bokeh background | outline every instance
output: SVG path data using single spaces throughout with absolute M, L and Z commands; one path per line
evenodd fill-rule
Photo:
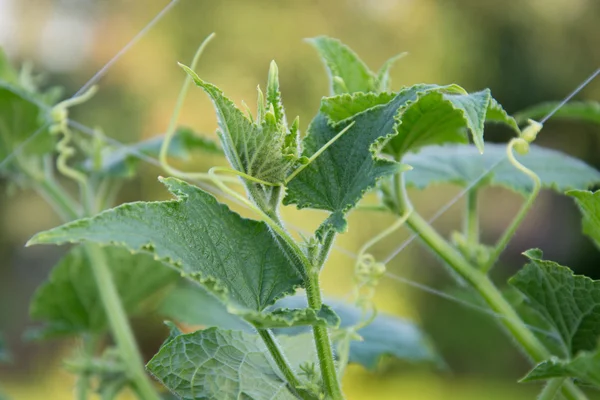
M 304 130 L 327 92 L 327 76 L 314 50 L 302 39 L 323 34 L 339 38 L 357 51 L 373 70 L 398 52 L 410 52 L 392 69 L 393 88 L 420 82 L 445 84 L 457 83 L 471 91 L 488 87 L 510 113 L 538 102 L 563 98 L 600 65 L 600 2 L 596 0 L 513 0 L 509 1 L 455 0 L 221 0 L 182 0 L 114 66 L 100 82 L 100 91 L 87 105 L 73 109 L 72 118 L 92 127 L 101 126 L 105 133 L 127 144 L 165 131 L 184 74 L 175 63 L 189 61 L 198 44 L 212 31 L 218 34 L 202 58 L 198 71 L 203 78 L 218 85 L 238 103 L 243 99 L 254 109 L 257 83 L 264 85 L 270 60 L 277 60 L 288 117 L 299 115 Z M 343 382 L 349 399 L 533 399 L 540 387 L 515 382 L 528 370 L 527 360 L 502 333 L 493 318 L 384 277 L 375 298 L 380 310 L 415 320 L 429 334 L 447 364 L 446 369 L 387 362 L 374 373 L 352 366 Z M 75 92 L 166 5 L 167 0 L 0 0 L 0 44 L 16 64 L 32 60 L 37 71 L 47 73 L 47 85 L 64 85 L 67 96 Z M 67 399 L 72 397 L 73 378 L 61 369 L 61 358 L 71 351 L 70 341 L 26 342 L 21 337 L 30 324 L 27 314 L 30 297 L 65 249 L 49 247 L 23 248 L 24 242 L 36 232 L 56 225 L 59 221 L 41 199 L 28 192 L 8 193 L 6 182 L 0 180 L 0 330 L 6 337 L 13 356 L 12 364 L 0 367 L 0 386 L 12 399 Z M 523 264 L 522 250 L 541 247 L 547 257 L 588 275 L 600 279 L 600 255 L 581 233 L 578 213 L 571 200 L 545 191 L 495 268 L 494 276 L 500 286 Z M 540 144 L 577 156 L 600 169 L 600 127 L 550 120 L 539 139 Z M 392 273 L 449 293 L 459 294 L 439 263 L 415 241 L 387 265 Z M 483 238 L 492 243 L 519 207 L 521 198 L 505 190 L 487 189 L 481 198 Z M 356 252 L 360 245 L 392 222 L 389 216 L 355 211 L 350 218 L 350 231 L 338 240 L 339 248 Z M 191 90 L 180 121 L 212 137 L 217 123 L 210 103 L 201 90 Z M 335 250 L 324 273 L 326 294 L 343 298 L 351 290 L 353 260 Z M 139 175 L 121 192 L 120 201 L 165 198 L 166 193 L 156 179 L 159 170 L 144 164 Z M 415 205 L 426 216 L 431 215 L 459 191 L 455 186 L 438 186 L 422 192 L 411 192 Z M 149 317 L 133 321 L 145 355 L 152 356 L 166 334 L 159 320 Z M 308 230 L 317 226 L 324 214 L 286 208 L 283 215 L 288 222 Z M 444 234 L 460 228 L 462 202 L 458 202 L 435 224 Z M 383 259 L 409 235 L 404 230 L 376 247 L 373 253 Z M 600 100 L 600 78 L 582 91 L 578 98 Z M 204 156 L 188 167 L 201 171 L 223 160 Z M 509 133 L 501 128 L 488 127 L 485 140 L 503 141 Z

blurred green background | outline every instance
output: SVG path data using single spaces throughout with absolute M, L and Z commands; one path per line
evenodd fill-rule
M 420 82 L 461 85 L 470 91 L 490 87 L 495 98 L 511 113 L 538 102 L 563 98 L 600 65 L 600 0 L 529 0 L 493 1 L 471 0 L 260 0 L 182 0 L 110 70 L 100 83 L 100 92 L 86 105 L 72 110 L 72 118 L 92 127 L 100 126 L 107 135 L 128 143 L 165 131 L 184 74 L 175 62 L 188 62 L 199 43 L 212 31 L 218 34 L 203 56 L 198 71 L 201 77 L 220 86 L 238 105 L 243 98 L 254 109 L 257 84 L 265 85 L 269 61 L 277 60 L 288 117 L 300 115 L 303 130 L 318 109 L 321 96 L 328 94 L 326 73 L 315 52 L 303 39 L 323 34 L 336 37 L 352 47 L 374 70 L 390 56 L 405 51 L 410 53 L 393 68 L 393 88 Z M 516 382 L 528 370 L 527 360 L 500 331 L 493 318 L 384 277 L 375 298 L 380 310 L 415 320 L 428 332 L 447 364 L 446 370 L 388 362 L 374 373 L 352 366 L 343 382 L 349 399 L 533 399 L 540 387 Z M 31 60 L 37 71 L 47 72 L 47 84 L 60 84 L 70 96 L 113 56 L 168 2 L 163 0 L 0 0 L 0 44 L 15 63 Z M 0 367 L 0 386 L 13 399 L 69 399 L 72 395 L 73 378 L 61 369 L 61 357 L 69 353 L 71 343 L 63 341 L 36 343 L 23 341 L 22 334 L 31 323 L 27 316 L 29 298 L 65 248 L 47 247 L 23 248 L 24 242 L 36 232 L 56 225 L 59 221 L 41 199 L 28 192 L 8 193 L 6 181 L 0 181 L 0 325 L 14 358 L 12 364 Z M 493 272 L 500 287 L 524 263 L 520 253 L 532 247 L 541 247 L 548 258 L 600 279 L 600 255 L 580 232 L 579 214 L 571 200 L 545 191 Z M 600 128 L 590 125 L 549 121 L 540 136 L 539 143 L 577 156 L 600 169 Z M 458 293 L 437 259 L 425 253 L 416 240 L 387 265 L 391 273 L 452 293 Z M 519 207 L 522 198 L 504 190 L 488 189 L 482 195 L 483 238 L 493 242 Z M 356 252 L 360 245 L 392 222 L 389 216 L 357 212 L 351 215 L 349 232 L 338 240 L 339 248 Z M 199 90 L 191 90 L 180 122 L 213 137 L 217 121 L 208 98 Z M 328 295 L 344 298 L 351 290 L 353 261 L 338 250 L 331 257 L 322 278 Z M 159 169 L 144 165 L 141 175 L 125 187 L 119 201 L 162 198 L 167 195 L 156 179 Z M 415 204 L 425 216 L 431 215 L 459 191 L 453 186 L 439 186 L 423 192 L 411 192 Z M 153 355 L 166 334 L 160 321 L 150 317 L 133 321 L 146 357 Z M 306 230 L 317 226 L 324 214 L 285 208 L 284 219 Z M 462 201 L 435 223 L 444 234 L 460 226 Z M 383 259 L 409 235 L 405 230 L 376 247 L 373 254 Z M 578 98 L 600 100 L 600 78 L 582 91 Z M 501 128 L 487 127 L 485 140 L 504 141 L 509 133 Z M 203 170 L 222 159 L 209 157 L 195 160 L 192 169 Z

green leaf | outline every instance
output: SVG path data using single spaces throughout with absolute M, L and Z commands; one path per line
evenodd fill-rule
M 215 86 L 202 80 L 191 70 L 183 65 L 184 70 L 192 77 L 197 86 L 201 87 L 212 100 L 217 113 L 219 128 L 218 132 L 225 154 L 233 168 L 261 180 L 273 183 L 282 183 L 296 161 L 294 146 L 290 145 L 289 136 L 293 136 L 298 133 L 288 129 L 281 101 L 276 68 L 272 65 L 269 77 L 267 99 L 266 104 L 259 90 L 259 109 L 257 120 L 253 121 L 240 110 Z
M 561 106 L 552 117 L 552 119 L 564 119 L 582 121 L 600 124 L 600 103 L 595 101 L 587 101 L 583 102 L 573 101 Z M 533 106 L 515 114 L 515 118 L 519 123 L 523 123 L 530 119 L 541 119 L 547 115 L 559 105 L 559 102 L 548 102 Z
M 350 362 L 360 364 L 370 369 L 375 369 L 383 357 L 391 357 L 410 362 L 441 364 L 441 359 L 434 349 L 428 337 L 412 322 L 405 319 L 385 314 L 380 312 L 372 323 L 357 331 L 363 340 L 350 342 Z M 340 328 L 353 326 L 359 323 L 364 316 L 361 309 L 353 305 L 329 299 L 327 301 L 341 320 Z M 305 307 L 306 299 L 301 296 L 292 296 L 279 301 L 274 307 Z M 305 328 L 298 327 L 288 329 L 276 330 L 281 333 L 290 334 L 303 332 Z
M 125 247 L 134 252 L 150 252 L 156 258 L 180 270 L 186 277 L 203 285 L 227 304 L 240 312 L 245 309 L 252 311 L 260 311 L 281 297 L 291 293 L 302 284 L 302 267 L 297 259 L 288 259 L 281 244 L 276 241 L 265 223 L 243 218 L 216 200 L 213 196 L 194 186 L 174 178 L 160 179 L 178 200 L 158 202 L 140 202 L 127 204 L 104 212 L 92 218 L 78 220 L 36 235 L 29 243 L 60 243 L 88 241 Z
M 327 116 L 330 121 L 336 123 L 346 119 L 375 106 L 389 103 L 396 95 L 393 93 L 384 92 L 380 93 L 366 92 L 359 92 L 350 94 L 343 94 L 331 97 L 326 97 L 321 100 L 321 107 L 320 111 Z
M 323 305 L 320 310 L 316 311 L 310 308 L 281 308 L 266 312 L 249 314 L 243 315 L 245 319 L 258 329 L 287 328 L 301 326 L 311 326 L 317 324 L 328 325 L 334 327 L 338 327 L 340 323 L 340 318 L 329 306 Z
M 50 122 L 47 110 L 40 107 L 39 102 L 33 95 L 19 88 L 0 81 L 0 164 L 31 136 L 35 134 L 36 138 L 32 140 L 17 153 L 20 163 L 33 164 L 39 168 L 39 155 L 51 152 L 54 146 L 54 139 L 49 135 L 48 127 Z
M 293 179 L 289 182 L 287 195 L 284 200 L 284 204 L 296 204 L 298 208 L 314 208 L 332 211 L 332 216 L 324 224 L 319 231 L 321 235 L 328 229 L 333 229 L 343 233 L 345 226 L 344 215 L 357 204 L 367 190 L 375 186 L 376 182 L 384 176 L 391 175 L 405 168 L 401 164 L 378 156 L 378 150 L 384 142 L 396 134 L 396 121 L 394 117 L 403 106 L 416 99 L 419 93 L 431 90 L 434 86 L 418 85 L 399 92 L 394 98 L 386 104 L 378 105 L 334 125 L 330 124 L 326 115 L 321 112 L 314 119 L 308 129 L 308 133 L 303 142 L 304 148 L 303 156 L 310 157 L 351 123 L 355 123 L 345 133 Z M 339 96 L 341 103 L 348 104 L 346 96 Z
M 480 154 L 474 146 L 460 145 L 430 146 L 422 149 L 419 153 L 408 155 L 402 160 L 414 168 L 405 174 L 407 184 L 422 189 L 434 183 L 454 183 L 462 186 L 466 186 L 481 178 L 483 174 L 500 161 L 505 159 L 485 176 L 481 184 L 486 184 L 504 186 L 526 196 L 532 187 L 531 179 L 513 167 L 506 158 L 506 145 L 488 143 L 484 155 Z M 600 183 L 600 172 L 589 166 L 582 161 L 557 151 L 537 146 L 531 144 L 529 154 L 523 156 L 516 155 L 517 159 L 527 167 L 534 171 L 540 177 L 543 187 L 553 189 L 561 193 L 569 189 L 586 189 L 595 184 Z
M 538 365 L 521 380 L 524 382 L 538 380 L 544 380 L 561 377 L 572 377 L 600 387 L 600 348 L 594 352 L 582 352 L 572 360 L 568 361 L 554 358 L 543 362 Z
M 390 90 L 391 86 L 390 72 L 391 68 L 395 63 L 398 60 L 404 57 L 408 53 L 401 53 L 387 60 L 380 69 L 377 74 L 376 79 L 376 83 L 377 91 L 383 92 Z
M 529 263 L 509 280 L 510 284 L 520 291 L 526 298 L 526 304 L 540 315 L 553 329 L 557 335 L 556 340 L 561 344 L 562 354 L 556 354 L 562 358 L 568 359 L 583 351 L 591 351 L 596 349 L 600 335 L 600 282 L 581 275 L 574 275 L 570 269 L 551 261 L 543 260 L 541 250 L 534 249 L 524 253 L 529 259 Z
M 415 150 L 424 145 L 446 141 L 464 140 L 464 134 L 455 122 L 453 129 L 429 131 L 426 125 L 409 118 L 421 118 L 420 107 L 433 101 L 434 107 L 445 103 L 446 109 L 454 110 L 453 103 L 470 104 L 483 95 L 473 95 L 475 99 L 469 100 L 453 94 L 464 90 L 454 85 L 441 87 L 436 85 L 416 85 L 401 91 L 389 102 L 376 105 L 332 125 L 323 111 L 319 113 L 310 125 L 305 139 L 303 156 L 310 157 L 351 123 L 351 127 L 306 168 L 290 181 L 284 204 L 296 204 L 298 208 L 314 208 L 328 210 L 334 214 L 319 229 L 320 236 L 330 228 L 342 233 L 346 226 L 344 216 L 378 180 L 401 170 L 401 164 L 378 156 L 378 152 L 385 141 L 391 141 L 387 147 L 399 156 L 402 152 Z M 324 101 L 325 111 L 333 113 L 337 120 L 343 113 L 337 110 L 348 108 L 353 96 L 343 95 Z M 364 104 L 387 101 L 385 96 L 357 96 Z M 464 117 L 466 112 L 461 108 L 455 112 L 462 127 L 475 117 Z M 422 122 L 437 123 L 440 113 L 432 112 Z M 396 119 L 399 114 L 402 121 Z M 407 107 L 412 112 L 404 111 Z
M 583 232 L 591 238 L 599 249 L 600 247 L 600 189 L 594 193 L 587 191 L 573 190 L 567 192 L 567 195 L 574 197 L 581 211 L 583 219 Z
M 237 331 L 229 331 L 210 328 L 209 329 L 178 336 L 163 346 L 147 365 L 148 370 L 170 390 L 184 400 L 211 399 L 254 399 L 258 400 L 269 399 L 296 399 L 287 388 L 285 380 L 281 377 L 264 344 L 259 336 Z M 307 343 L 304 337 L 288 339 L 284 345 L 284 351 L 288 348 L 304 348 L 304 360 L 291 360 L 297 366 L 298 361 L 315 361 L 305 357 L 311 353 L 308 348 L 304 347 Z
M 306 40 L 317 49 L 326 66 L 330 80 L 330 90 L 331 94 L 335 94 L 376 91 L 377 80 L 375 76 L 358 56 L 355 52 L 338 40 L 323 36 Z
M 35 333 L 38 338 L 61 335 L 69 335 L 90 332 L 98 333 L 104 331 L 108 325 L 106 314 L 100 297 L 89 259 L 81 247 L 77 247 L 68 252 L 53 269 L 48 280 L 37 289 L 30 304 L 30 314 L 32 319 L 46 322 L 46 326 Z M 174 283 L 179 277 L 176 272 L 156 261 L 147 254 L 132 254 L 127 250 L 119 248 L 105 248 L 106 258 L 120 298 L 127 313 L 131 315 L 141 312 L 145 304 L 162 289 Z
M 138 155 L 141 154 L 151 157 L 158 157 L 164 138 L 163 136 L 158 136 L 135 144 L 130 146 L 123 146 L 115 148 L 109 147 L 104 147 L 101 154 L 101 165 L 96 170 L 91 159 L 86 160 L 82 165 L 85 171 L 98 173 L 102 175 L 126 178 L 132 178 L 135 174 L 140 159 Z M 208 138 L 199 135 L 189 128 L 183 127 L 179 127 L 175 133 L 171 141 L 169 148 L 168 156 L 183 160 L 189 160 L 192 154 L 198 151 L 208 154 L 214 154 L 218 155 L 223 154 L 222 149 L 215 142 Z

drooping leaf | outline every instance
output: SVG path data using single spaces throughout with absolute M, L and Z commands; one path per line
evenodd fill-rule
M 317 49 L 326 66 L 330 80 L 330 90 L 331 94 L 336 94 L 375 91 L 377 87 L 376 77 L 354 51 L 336 39 L 330 38 L 325 36 L 322 36 L 306 40 Z
M 600 247 L 600 189 L 593 193 L 589 191 L 573 190 L 567 192 L 567 195 L 574 197 L 581 211 L 583 219 L 583 232 L 591 238 L 599 249 Z M 594 183 L 600 183 L 600 178 L 599 180 Z
M 37 289 L 30 305 L 30 314 L 32 319 L 45 322 L 46 326 L 35 332 L 37 337 L 80 334 L 86 332 L 102 333 L 107 327 L 108 323 L 89 259 L 83 248 L 77 247 L 68 252 L 54 268 L 48 280 Z M 144 304 L 161 290 L 174 283 L 179 277 L 176 272 L 156 261 L 149 254 L 134 254 L 124 249 L 113 247 L 104 249 L 107 263 L 124 308 L 130 316 L 144 310 Z
M 211 328 L 189 334 L 178 336 L 163 346 L 147 365 L 148 370 L 168 388 L 183 400 L 216 399 L 253 399 L 257 400 L 270 399 L 292 399 L 296 398 L 289 390 L 259 336 L 238 331 L 230 331 Z M 300 341 L 290 338 L 284 348 L 289 347 L 295 348 L 306 346 L 306 340 L 301 336 Z M 310 359 L 292 360 L 296 363 L 316 360 Z M 307 347 L 304 356 L 311 353 Z
M 302 284 L 301 275 L 303 271 L 299 261 L 287 257 L 280 243 L 276 242 L 265 223 L 243 218 L 209 194 L 194 186 L 174 178 L 161 179 L 177 200 L 158 202 L 141 202 L 126 204 L 104 212 L 92 218 L 78 220 L 39 234 L 30 240 L 29 244 L 80 242 L 85 241 L 122 246 L 134 252 L 150 252 L 158 259 L 180 270 L 186 277 L 203 285 L 237 312 L 260 311 L 281 297 L 294 292 L 295 288 Z
M 544 318 L 557 334 L 556 338 L 562 346 L 562 354 L 556 355 L 568 360 L 583 351 L 591 351 L 596 349 L 600 335 L 600 281 L 594 281 L 586 276 L 576 275 L 568 268 L 551 261 L 543 260 L 541 250 L 534 249 L 524 253 L 529 259 L 529 263 L 510 279 L 509 283 L 521 292 L 526 297 L 526 304 Z
M 573 101 L 561 106 L 552 117 L 552 119 L 565 119 L 582 121 L 600 124 L 600 103 L 595 101 L 587 101 L 583 102 Z M 558 106 L 560 102 L 548 102 L 533 106 L 520 112 L 515 114 L 515 118 L 519 123 L 523 123 L 530 119 L 540 119 L 544 117 Z
M 140 162 L 139 154 L 151 157 L 158 157 L 164 139 L 163 135 L 128 146 L 115 148 L 108 146 L 103 149 L 101 155 L 101 164 L 97 170 L 90 159 L 86 160 L 82 165 L 84 170 L 90 172 L 95 172 L 103 175 L 127 178 L 134 177 L 139 160 Z M 199 135 L 193 132 L 190 128 L 180 127 L 175 133 L 171 141 L 169 148 L 168 156 L 183 160 L 189 160 L 192 154 L 196 152 L 202 152 L 208 154 L 222 154 L 222 150 L 217 143 L 208 138 Z
M 395 316 L 379 313 L 372 323 L 357 332 L 364 340 L 351 342 L 349 362 L 360 364 L 370 369 L 375 369 L 382 357 L 392 357 L 402 360 L 417 363 L 439 364 L 442 360 L 436 352 L 429 339 L 413 322 Z M 356 306 L 329 299 L 326 301 L 341 319 L 340 328 L 352 326 L 360 322 L 363 316 L 361 310 Z M 293 296 L 280 300 L 274 307 L 305 307 L 306 299 L 301 296 Z M 307 328 L 296 327 L 298 328 L 282 329 L 277 331 L 285 334 L 300 333 Z
M 293 150 L 287 137 L 295 134 L 288 129 L 278 88 L 276 67 L 269 75 L 268 94 L 266 104 L 260 92 L 259 99 L 259 111 L 256 121 L 252 120 L 240 110 L 215 86 L 202 80 L 191 69 L 182 66 L 193 79 L 197 86 L 201 87 L 212 100 L 217 113 L 219 128 L 218 132 L 224 152 L 233 168 L 261 180 L 273 183 L 282 183 L 296 160 Z
M 422 189 L 432 184 L 439 183 L 454 183 L 462 186 L 466 186 L 481 179 L 482 184 L 498 185 L 503 186 L 525 195 L 531 190 L 533 185 L 530 178 L 512 166 L 506 157 L 506 144 L 487 143 L 484 155 L 480 154 L 474 146 L 462 145 L 429 146 L 422 149 L 419 153 L 407 155 L 403 160 L 414 168 L 405 174 L 406 184 Z M 600 172 L 589 166 L 582 161 L 569 156 L 558 151 L 531 145 L 529 154 L 523 156 L 516 155 L 517 159 L 527 167 L 534 171 L 540 177 L 543 187 L 553 189 L 561 193 L 569 189 L 585 189 L 600 182 Z M 488 172 L 482 180 L 482 174 Z

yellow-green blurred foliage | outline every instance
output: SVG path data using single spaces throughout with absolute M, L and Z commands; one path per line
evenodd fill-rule
M 222 88 L 238 105 L 243 98 L 253 109 L 257 84 L 265 85 L 269 61 L 277 60 L 288 117 L 299 115 L 304 130 L 327 92 L 327 76 L 314 50 L 302 39 L 324 34 L 337 37 L 352 47 L 374 69 L 391 56 L 406 50 L 410 53 L 393 68 L 393 88 L 414 83 L 457 83 L 472 91 L 488 87 L 510 113 L 539 101 L 561 99 L 600 64 L 600 2 L 596 0 L 522 0 L 500 1 L 470 0 L 180 0 L 179 4 L 110 69 L 100 83 L 100 91 L 91 102 L 73 111 L 73 118 L 127 143 L 165 131 L 184 74 L 175 62 L 188 62 L 200 41 L 211 32 L 218 33 L 201 60 L 198 75 Z M 382 279 L 376 298 L 379 310 L 416 320 L 429 333 L 447 363 L 446 371 L 388 362 L 376 373 L 351 366 L 343 383 L 349 399 L 531 399 L 540 388 L 515 382 L 527 371 L 527 362 L 490 318 L 390 279 Z M 33 61 L 38 71 L 46 71 L 49 83 L 64 85 L 69 96 L 112 57 L 168 2 L 161 0 L 0 0 L 0 43 L 15 62 Z M 23 243 L 36 231 L 53 226 L 58 222 L 44 202 L 26 191 L 7 197 L 4 182 L 0 182 L 0 330 L 7 334 L 15 362 L 0 369 L 0 387 L 15 399 L 66 399 L 72 396 L 73 378 L 61 369 L 60 358 L 71 353 L 73 342 L 30 343 L 20 340 L 28 322 L 26 303 L 64 248 L 23 248 Z M 600 258 L 580 233 L 577 213 L 570 200 L 544 193 L 494 272 L 500 286 L 522 263 L 519 253 L 531 247 L 543 247 L 547 256 L 597 278 Z M 596 127 L 550 122 L 541 135 L 540 144 L 562 149 L 600 168 L 600 133 Z M 387 266 L 392 273 L 447 291 L 456 290 L 438 261 L 423 251 L 416 240 Z M 494 240 L 517 209 L 521 198 L 502 190 L 490 189 L 482 197 L 484 239 Z M 361 244 L 392 222 L 389 216 L 356 211 L 350 217 L 350 231 L 338 240 L 339 247 L 356 253 Z M 180 122 L 213 137 L 217 122 L 209 99 L 198 89 L 190 91 Z M 354 260 L 335 250 L 323 274 L 326 294 L 343 298 L 349 294 Z M 155 178 L 161 171 L 144 166 L 141 176 L 126 186 L 120 201 L 163 198 L 167 195 Z M 413 195 L 415 206 L 427 216 L 432 214 L 458 192 L 453 186 L 441 186 Z M 145 355 L 152 356 L 165 333 L 158 320 L 135 323 Z M 317 226 L 325 214 L 288 207 L 283 212 L 286 221 L 307 230 Z M 460 201 L 435 224 L 444 234 L 461 226 Z M 373 253 L 383 259 L 409 235 L 405 230 L 377 246 Z M 583 91 L 579 98 L 600 100 L 600 79 Z M 205 158 L 185 167 L 200 170 L 223 161 L 218 158 Z M 508 133 L 498 127 L 486 130 L 486 140 L 504 140 Z

